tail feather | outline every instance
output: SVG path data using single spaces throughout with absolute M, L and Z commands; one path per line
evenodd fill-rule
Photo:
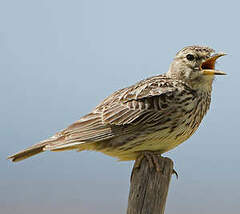
M 85 150 L 94 150 L 95 146 L 94 142 L 98 142 L 101 140 L 105 140 L 113 137 L 112 130 L 110 126 L 102 124 L 102 118 L 101 114 L 97 112 L 93 112 L 85 116 L 75 123 L 71 125 L 67 128 L 57 133 L 53 136 L 46 140 L 40 142 L 26 149 L 8 157 L 10 159 L 14 162 L 20 161 L 30 157 L 48 150 L 53 151 L 60 151 L 76 149 L 79 151 Z
M 46 151 L 45 147 L 49 145 L 58 143 L 62 143 L 63 140 L 64 142 L 64 137 L 62 136 L 60 132 L 58 133 L 46 140 L 42 141 L 41 142 L 30 147 L 15 154 L 8 157 L 9 160 L 10 158 L 13 162 L 17 162 L 23 160 L 32 156 L 40 153 Z
M 69 143 L 65 141 L 64 136 L 59 135 L 61 134 L 57 134 L 52 137 L 39 143 L 32 146 L 13 155 L 9 156 L 8 159 L 10 159 L 14 162 L 17 162 L 25 159 L 40 153 L 46 151 L 60 151 L 69 150 L 78 149 L 79 145 L 83 143 L 84 142 L 75 142 Z
M 33 146 L 19 152 L 15 154 L 8 157 L 9 160 L 10 158 L 13 162 L 17 162 L 23 160 L 39 153 L 44 152 L 44 148 L 46 145 L 46 143 L 38 143 L 40 144 L 33 145 Z

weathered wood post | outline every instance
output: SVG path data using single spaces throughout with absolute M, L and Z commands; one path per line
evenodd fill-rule
M 173 163 L 171 159 L 165 157 L 161 157 L 159 154 L 158 159 L 160 167 L 160 171 L 156 171 L 156 167 L 150 167 L 148 160 L 144 157 L 139 168 L 135 169 L 133 168 L 130 186 L 130 190 L 129 194 L 128 203 L 127 214 L 164 214 L 165 205 L 170 181 L 173 171 Z

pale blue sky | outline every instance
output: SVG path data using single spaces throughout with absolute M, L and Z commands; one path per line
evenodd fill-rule
M 174 150 L 164 155 L 173 159 L 180 179 L 172 178 L 166 210 L 167 214 L 238 214 L 240 207 L 240 175 L 239 164 L 240 160 L 239 127 L 239 63 L 240 55 L 239 50 L 240 26 L 239 3 L 235 1 L 198 1 L 120 0 L 70 0 L 66 1 L 52 0 L 33 1 L 29 0 L 16 0 L 6 1 L 0 0 L 0 94 L 1 98 L 0 119 L 1 140 L 0 161 L 1 174 L 0 179 L 0 212 L 6 214 L 40 214 L 44 213 L 71 214 L 79 213 L 88 214 L 125 214 L 132 162 L 118 162 L 111 158 L 95 152 L 78 152 L 45 153 L 16 164 L 6 160 L 7 156 L 48 137 L 75 121 L 90 111 L 104 98 L 115 90 L 132 84 L 144 78 L 166 72 L 171 61 L 178 50 L 185 46 L 194 44 L 207 45 L 219 51 L 227 52 L 229 55 L 220 59 L 217 67 L 230 75 L 220 76 L 215 80 L 211 109 L 199 129 L 192 138 Z

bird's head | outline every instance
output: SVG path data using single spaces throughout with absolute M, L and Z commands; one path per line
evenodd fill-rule
M 179 51 L 176 55 L 173 61 L 170 66 L 169 70 L 166 75 L 169 77 L 178 79 L 183 81 L 189 84 L 192 88 L 197 89 L 207 89 L 205 90 L 211 89 L 212 83 L 215 75 L 225 75 L 223 71 L 215 70 L 215 63 L 218 58 L 227 54 L 222 53 L 213 54 L 216 52 L 214 50 L 208 47 L 194 46 L 188 46 Z

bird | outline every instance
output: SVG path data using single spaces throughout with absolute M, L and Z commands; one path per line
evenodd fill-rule
M 154 156 L 154 154 L 162 154 L 176 147 L 188 139 L 198 128 L 203 118 L 209 109 L 211 100 L 212 85 L 215 75 L 225 75 L 226 73 L 215 69 L 215 64 L 217 59 L 226 54 L 221 52 L 216 53 L 214 49 L 204 46 L 193 45 L 185 47 L 178 52 L 169 67 L 168 71 L 162 74 L 145 79 L 131 86 L 116 91 L 105 99 L 90 112 L 66 128 L 58 132 L 51 137 L 15 154 L 7 157 L 14 162 L 17 162 L 46 151 L 57 151 L 74 150 L 79 151 L 88 150 L 97 151 L 116 158 L 121 161 L 141 160 L 141 156 Z

